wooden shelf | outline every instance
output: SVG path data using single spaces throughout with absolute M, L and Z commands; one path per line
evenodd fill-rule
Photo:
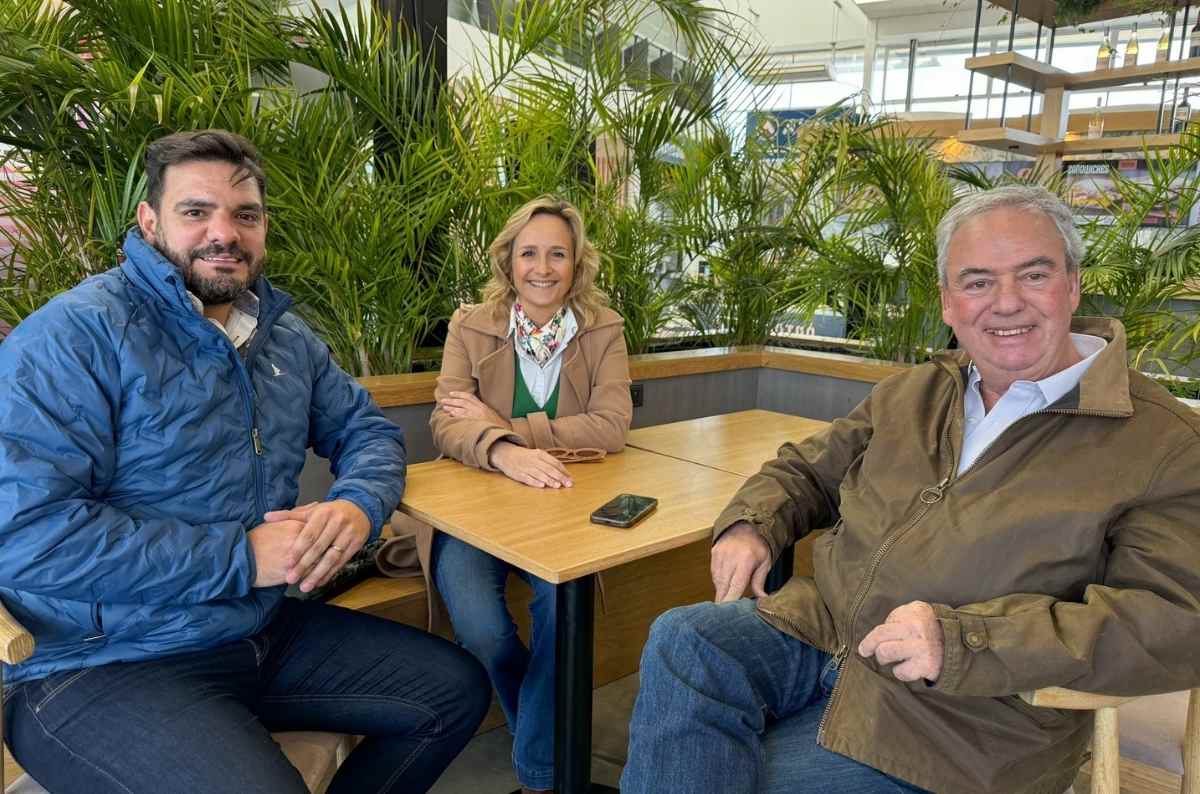
M 1056 19 L 1057 7 L 1056 0 L 990 0 L 992 4 L 1013 13 L 1015 3 L 1018 17 L 1041 23 L 1046 27 L 1075 26 L 1095 22 L 1150 13 L 1144 6 L 1140 8 L 1111 0 L 1101 3 L 1091 14 L 1059 23 Z M 1174 0 L 1174 4 L 1177 8 L 1184 5 L 1184 0 Z
M 1009 127 L 990 127 L 962 130 L 956 136 L 960 142 L 1034 157 L 1043 153 L 1056 142 L 1041 135 Z
M 965 66 L 968 70 L 1000 80 L 1009 80 L 1010 83 L 1043 93 L 1047 88 L 1057 84 L 1061 85 L 1063 80 L 1070 77 L 1071 73 L 1015 52 L 1005 52 L 966 59 Z
M 1170 78 L 1200 75 L 1200 57 L 1090 72 L 1076 73 L 1066 71 L 1015 52 L 1005 52 L 968 59 L 965 63 L 967 69 L 1000 80 L 1007 79 L 1013 84 L 1040 92 L 1059 87 L 1069 90 L 1093 90 Z
M 1165 78 L 1179 78 L 1200 75 L 1200 58 L 1190 58 L 1181 60 L 1158 63 L 1151 63 L 1115 69 L 1081 73 L 1070 73 L 1063 87 L 1073 90 L 1099 89 L 1142 82 L 1156 81 Z
M 1066 155 L 1085 154 L 1095 154 L 1109 152 L 1139 152 L 1144 149 L 1159 150 L 1179 145 L 1182 137 L 1177 134 L 1148 134 L 1144 135 L 1131 135 L 1093 139 L 1084 138 L 1056 143 L 1050 150 Z
M 1068 141 L 1048 139 L 1040 135 L 1009 127 L 990 127 L 962 130 L 956 136 L 960 142 L 1032 157 L 1050 153 L 1064 155 L 1097 154 L 1109 152 L 1138 152 L 1144 149 L 1159 150 L 1179 145 L 1182 136 L 1175 134 L 1161 134 L 1131 135 L 1093 139 L 1083 138 Z

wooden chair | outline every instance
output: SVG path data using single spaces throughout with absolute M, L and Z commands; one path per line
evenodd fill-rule
M 1119 769 L 1120 753 L 1118 707 L 1137 698 L 1093 694 L 1056 687 L 1052 687 L 1021 694 L 1022 699 L 1034 706 L 1079 710 L 1092 710 L 1096 712 L 1092 743 L 1092 773 L 1091 794 L 1121 794 Z M 1181 794 L 1200 794 L 1200 687 L 1191 690 L 1188 700 L 1187 717 L 1183 746 L 1183 773 Z
M 340 734 L 315 732 L 284 732 L 273 735 L 290 762 L 298 769 L 312 794 L 323 794 L 339 765 L 352 749 L 354 737 Z M 33 655 L 36 640 L 0 603 L 0 660 L 8 664 L 18 664 Z M 2 764 L 0 767 L 0 791 L 9 794 L 45 794 L 45 790 L 27 775 L 22 775 L 7 788 Z M 3 747 L 3 716 L 0 712 L 0 747 Z M 3 694 L 2 670 L 0 670 L 0 699 Z

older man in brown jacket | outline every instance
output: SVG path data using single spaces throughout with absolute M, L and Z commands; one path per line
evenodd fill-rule
M 962 347 L 883 382 L 848 416 L 802 444 L 787 444 L 747 482 L 715 523 L 712 571 L 718 602 L 675 610 L 657 620 L 642 661 L 642 685 L 631 728 L 630 757 L 621 786 L 623 792 L 983 792 L 1062 794 L 1084 759 L 1091 715 L 1028 707 L 1016 693 L 1052 685 L 1116 694 L 1155 693 L 1200 684 L 1200 424 L 1193 412 L 1126 364 L 1124 331 L 1117 321 L 1076 319 L 1082 243 L 1066 206 L 1043 188 L 1009 186 L 965 197 L 943 220 L 938 235 L 943 314 Z M 771 597 L 762 592 L 767 570 L 785 547 L 819 527 L 832 527 L 814 546 L 814 577 L 795 577 Z

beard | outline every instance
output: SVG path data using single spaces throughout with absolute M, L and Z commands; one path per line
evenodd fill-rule
M 250 288 L 263 271 L 263 260 L 255 258 L 236 243 L 225 245 L 216 244 L 192 249 L 185 254 L 171 248 L 163 242 L 156 242 L 152 245 L 178 269 L 188 290 L 207 306 L 231 303 Z M 219 273 L 208 275 L 198 272 L 194 264 L 195 260 L 214 256 L 234 256 L 243 260 L 247 269 L 244 277 L 234 274 Z

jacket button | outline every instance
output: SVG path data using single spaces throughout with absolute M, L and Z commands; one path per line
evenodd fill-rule
M 976 649 L 983 647 L 985 642 L 983 635 L 978 632 L 969 632 L 964 639 L 969 648 Z

